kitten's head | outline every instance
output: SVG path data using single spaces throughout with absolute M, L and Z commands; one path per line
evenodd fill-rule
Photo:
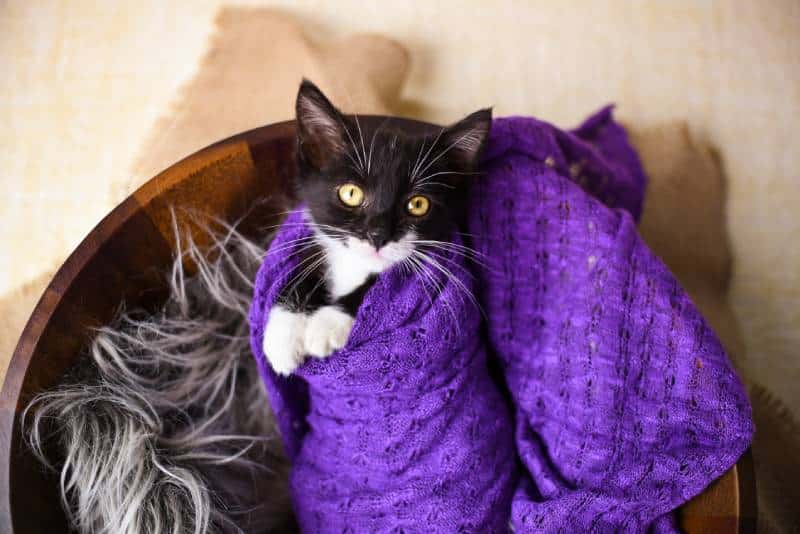
M 397 130 L 387 121 L 373 128 L 356 118 L 346 116 L 336 109 L 314 84 L 304 79 L 300 87 L 296 103 L 299 172 L 297 190 L 300 199 L 306 204 L 309 216 L 319 238 L 325 245 L 368 265 L 373 272 L 380 272 L 409 256 L 426 241 L 447 241 L 461 217 L 467 189 L 488 135 L 491 123 L 491 110 L 483 109 L 446 128 L 427 136 L 410 136 Z

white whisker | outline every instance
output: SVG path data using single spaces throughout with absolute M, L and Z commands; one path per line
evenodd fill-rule
M 429 184 L 428 180 L 437 176 L 444 175 L 478 175 L 482 173 L 478 172 L 468 172 L 446 171 L 440 171 L 423 177 L 416 180 L 415 179 L 415 183 L 422 185 L 423 184 Z
M 460 334 L 460 324 L 457 316 L 451 304 L 448 300 L 447 296 L 444 292 L 445 286 L 445 282 L 438 282 L 433 274 L 426 266 L 424 262 L 414 257 L 413 262 L 420 268 L 420 272 L 430 281 L 438 295 L 448 311 L 452 319 L 452 323 Z M 422 255 L 417 251 L 413 251 L 412 256 L 418 256 L 422 259 Z
M 441 265 L 442 264 L 431 256 L 417 250 L 414 252 L 427 261 L 432 266 L 438 270 L 448 279 L 453 282 L 462 294 L 469 299 L 472 304 L 479 310 L 484 317 L 487 317 L 482 308 L 474 295 L 456 275 L 452 271 Z
M 318 268 L 326 259 L 324 249 L 306 258 L 294 268 L 298 271 L 302 265 L 307 264 L 300 273 L 296 274 L 285 286 L 287 289 L 284 294 L 290 295 L 294 295 L 296 288 Z
M 431 144 L 425 154 L 420 161 L 418 166 L 415 166 L 413 176 L 415 180 L 420 173 L 420 170 L 427 160 L 430 155 L 432 150 L 437 144 L 442 135 L 447 128 L 442 127 L 437 135 L 433 140 Z
M 424 173 L 427 169 L 454 147 L 458 145 L 462 140 L 472 135 L 472 131 L 470 130 L 455 141 L 441 152 L 422 169 L 421 168 L 420 173 Z
M 490 268 L 488 261 L 488 257 L 484 254 L 467 246 L 454 243 L 432 240 L 414 240 L 412 244 L 446 251 L 457 254 L 477 263 L 483 267 Z
M 450 189 L 455 189 L 455 186 L 441 182 L 426 182 L 414 185 L 414 190 L 422 190 L 424 186 L 438 186 Z
M 354 159 L 348 153 L 348 156 L 352 162 L 358 166 L 362 173 L 364 169 L 364 165 L 358 152 L 356 144 L 347 126 L 344 121 L 340 120 L 340 124 L 342 128 L 345 132 L 356 155 L 358 159 L 358 162 L 352 160 Z
M 442 135 L 446 129 L 443 127 L 439 132 L 429 148 L 425 155 L 420 162 L 418 167 L 416 165 L 413 171 L 411 180 L 414 181 L 419 174 L 429 167 L 429 165 L 422 170 L 419 169 L 424 163 L 427 159 L 431 151 L 438 142 Z
M 421 272 L 421 268 L 417 265 L 416 260 L 411 256 L 409 256 L 403 260 L 402 265 L 407 268 L 409 272 L 411 272 L 420 276 L 420 281 L 422 282 L 423 290 L 425 294 L 430 306 L 433 307 L 433 300 L 428 290 L 427 282 L 424 278 Z
M 411 169 L 409 163 L 409 179 L 413 182 L 417 170 L 420 163 L 420 159 L 422 155 L 422 153 L 426 146 L 427 138 L 423 138 L 422 145 L 421 143 L 420 149 L 415 160 L 413 169 Z
M 360 127 L 360 125 L 357 114 L 353 112 L 353 116 L 355 120 L 358 131 L 359 136 L 362 149 L 363 158 L 366 163 L 366 151 L 364 143 L 362 131 Z M 369 172 L 368 168 L 367 167 L 367 172 Z
M 371 169 L 371 164 L 372 158 L 375 139 L 377 134 L 380 130 L 390 119 L 388 116 L 376 129 L 373 134 L 370 144 L 369 154 L 367 160 L 367 173 L 369 173 Z

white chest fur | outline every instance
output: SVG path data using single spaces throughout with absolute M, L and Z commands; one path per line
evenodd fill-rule
M 382 272 L 388 266 L 388 262 L 380 257 L 368 256 L 354 239 L 350 238 L 347 243 L 324 236 L 320 238 L 320 243 L 326 250 L 328 267 L 326 274 L 328 288 L 332 297 L 336 299 L 348 294 L 363 284 L 369 275 Z
M 404 260 L 412 254 L 414 247 L 413 243 L 417 237 L 413 232 L 406 233 L 401 239 L 388 243 L 378 251 L 367 242 L 352 236 L 348 237 L 344 240 L 331 238 L 318 230 L 315 233 L 318 243 L 325 249 L 327 264 L 326 279 L 328 289 L 333 299 L 337 299 L 348 294 L 362 285 L 371 274 L 381 273 L 393 265 Z

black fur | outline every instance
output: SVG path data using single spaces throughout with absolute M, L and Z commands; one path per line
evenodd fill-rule
M 395 128 L 389 119 L 373 129 L 338 110 L 312 82 L 303 80 L 296 101 L 298 177 L 295 184 L 297 197 L 305 203 L 313 221 L 330 237 L 349 235 L 368 241 L 377 247 L 398 239 L 412 229 L 421 239 L 447 241 L 461 221 L 468 188 L 491 125 L 491 109 L 482 109 L 433 135 L 412 137 Z M 355 291 L 335 301 L 330 298 L 323 277 L 325 270 L 323 265 L 280 298 L 281 303 L 293 310 L 310 312 L 324 305 L 336 304 L 353 316 L 376 276 L 371 276 Z M 347 182 L 357 184 L 365 192 L 365 203 L 358 207 L 348 207 L 339 200 L 338 187 Z M 415 217 L 406 212 L 406 204 L 412 195 L 423 195 L 430 200 L 430 211 L 422 217 Z M 318 252 L 312 246 L 308 253 Z

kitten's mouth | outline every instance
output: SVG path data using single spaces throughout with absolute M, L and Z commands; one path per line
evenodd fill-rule
M 330 236 L 323 232 L 319 228 L 315 228 L 315 233 L 319 243 L 327 249 L 328 254 L 343 258 L 349 257 L 355 270 L 364 269 L 370 272 L 382 272 L 403 261 L 411 255 L 413 250 L 412 242 L 416 239 L 416 234 L 408 232 L 400 238 L 392 241 L 381 247 L 377 248 L 368 241 L 354 235 L 346 235 Z
M 358 239 L 353 239 L 352 242 L 351 248 L 355 249 L 359 254 L 371 259 L 392 263 L 390 251 L 391 244 L 383 246 L 379 249 L 376 248 L 371 244 L 364 240 Z
M 349 248 L 366 262 L 375 265 L 375 270 L 382 271 L 405 259 L 410 253 L 406 244 L 401 240 L 392 241 L 382 247 L 377 248 L 367 241 L 356 237 L 352 237 L 347 240 Z
M 356 252 L 361 255 L 366 257 L 366 258 L 378 260 L 391 261 L 391 258 L 387 256 L 383 248 L 379 250 L 373 247 L 368 249 L 363 249 L 359 248 Z M 353 249 L 356 247 L 352 247 L 345 241 L 345 247 Z

